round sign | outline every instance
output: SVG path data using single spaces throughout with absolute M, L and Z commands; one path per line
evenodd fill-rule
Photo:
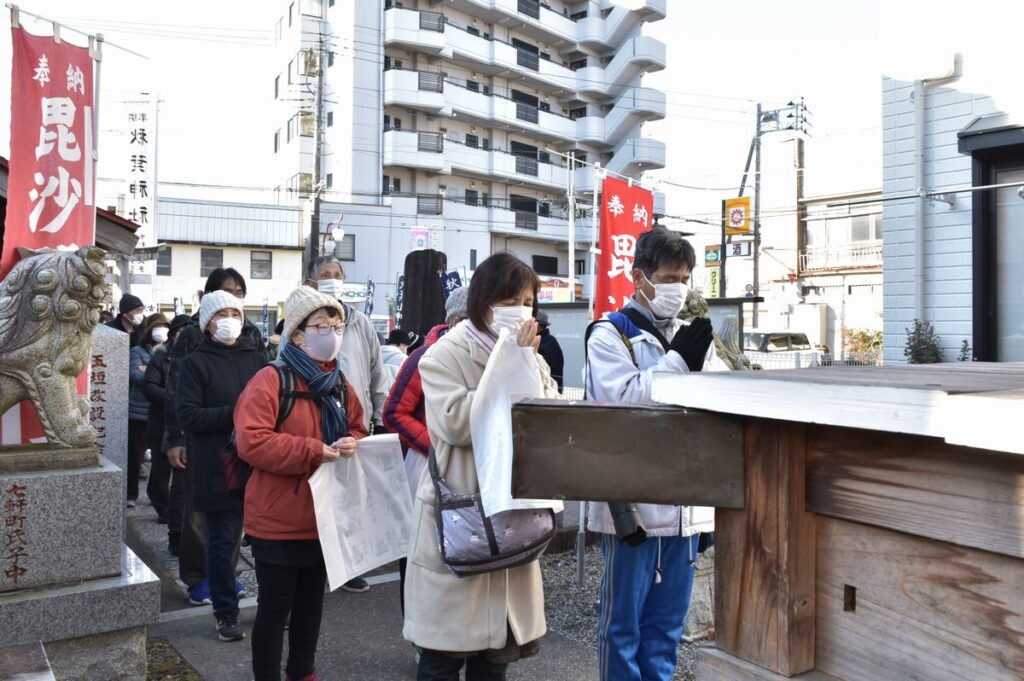
M 753 285 L 752 284 L 748 284 L 745 286 L 745 290 L 750 293 L 752 293 L 754 289 Z

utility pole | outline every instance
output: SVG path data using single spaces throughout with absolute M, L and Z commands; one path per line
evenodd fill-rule
M 754 218 L 753 269 L 753 290 L 754 300 L 752 314 L 752 328 L 758 328 L 759 306 L 757 300 L 759 293 L 759 261 L 761 242 L 760 226 L 761 164 L 762 107 L 759 102 L 756 110 L 757 120 L 754 141 L 755 161 Z
M 568 156 L 569 166 L 567 177 L 568 223 L 568 262 L 569 296 L 572 303 L 576 303 L 575 286 L 576 277 L 575 268 L 575 227 L 576 209 L 575 186 L 575 156 L 570 152 Z
M 309 250 L 307 264 L 313 261 L 319 254 L 320 230 L 320 195 L 323 188 L 321 183 L 322 167 L 323 103 L 324 75 L 324 68 L 325 58 L 322 34 L 317 43 L 316 62 L 315 66 L 317 81 L 316 90 L 314 94 L 315 102 L 314 167 L 312 187 L 312 202 L 311 223 L 309 237 Z

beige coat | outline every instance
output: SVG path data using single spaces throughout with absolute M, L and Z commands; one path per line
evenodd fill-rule
M 538 560 L 523 566 L 470 577 L 456 577 L 443 566 L 436 538 L 435 513 L 436 493 L 429 474 L 425 471 L 419 482 L 413 513 L 414 527 L 406 579 L 404 637 L 419 647 L 447 652 L 474 652 L 505 647 L 509 627 L 519 645 L 538 639 L 546 632 L 542 579 Z M 419 365 L 423 387 L 427 425 L 440 472 L 453 489 L 466 494 L 479 491 L 471 439 L 470 412 L 475 392 L 485 370 L 488 354 L 467 332 L 464 323 L 446 334 L 424 354 Z M 545 397 L 558 398 L 557 388 L 543 359 L 538 356 L 545 387 Z

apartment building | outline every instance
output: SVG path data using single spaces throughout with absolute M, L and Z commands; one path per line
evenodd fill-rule
M 642 86 L 642 75 L 665 67 L 665 44 L 642 34 L 644 23 L 665 18 L 666 0 L 624 3 L 515 0 L 293 0 L 274 29 L 281 63 L 273 81 L 277 120 L 273 134 L 274 167 L 279 169 L 278 202 L 298 203 L 320 190 L 322 224 L 338 221 L 354 243 L 354 269 L 348 275 L 375 278 L 380 296 L 390 293 L 409 247 L 410 229 L 431 229 L 452 266 L 471 270 L 492 251 L 511 250 L 543 275 L 568 276 L 570 266 L 581 276 L 589 271 L 583 250 L 569 263 L 568 164 L 562 153 L 633 178 L 665 165 L 665 144 L 643 136 L 642 123 L 666 116 L 665 94 Z M 600 181 L 591 167 L 583 167 L 574 174 L 578 204 L 576 237 L 582 250 L 590 240 L 589 195 Z M 319 179 L 315 165 L 318 111 L 322 143 Z

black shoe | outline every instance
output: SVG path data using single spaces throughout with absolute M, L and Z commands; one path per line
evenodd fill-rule
M 175 557 L 179 556 L 180 539 L 180 535 L 176 534 L 169 534 L 168 539 L 168 543 L 167 547 L 170 554 Z
M 217 620 L 217 627 L 218 637 L 221 641 L 228 642 L 238 641 L 245 638 L 245 634 L 241 627 L 237 621 L 237 614 L 226 615 Z
M 350 580 L 341 586 L 341 589 L 353 593 L 363 593 L 369 591 L 370 586 L 366 580 L 360 577 L 357 577 Z

